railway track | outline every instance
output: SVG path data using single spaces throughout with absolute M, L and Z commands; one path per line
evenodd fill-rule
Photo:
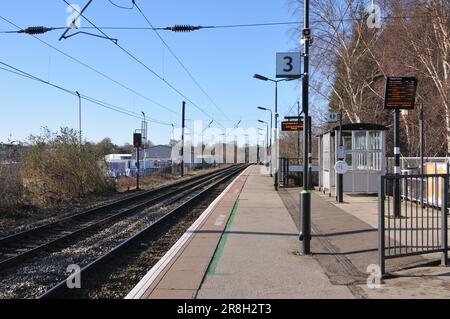
M 168 204 L 170 202 L 162 202 L 168 199 L 173 201 L 183 196 L 183 193 L 177 194 L 181 189 L 186 189 L 190 187 L 195 187 L 208 179 L 214 178 L 226 172 L 229 169 L 224 169 L 205 176 L 201 175 L 196 177 L 130 197 L 99 207 L 32 229 L 0 239 L 0 270 L 14 265 L 26 258 L 33 256 L 42 251 L 71 239 L 83 233 L 94 229 L 102 225 L 128 216 L 149 206 L 155 205 L 161 202 Z
M 82 258 L 80 264 L 85 265 L 87 261 L 91 262 L 100 256 L 106 255 L 138 234 L 152 225 L 157 224 L 175 211 L 190 203 L 210 188 L 242 170 L 245 166 L 241 166 L 227 168 L 208 174 L 198 176 L 140 194 L 131 196 L 121 200 L 33 229 L 4 238 L 0 240 L 0 278 L 7 278 L 6 285 L 10 282 L 18 285 L 18 281 L 14 279 L 14 272 L 29 271 L 33 273 L 45 273 L 46 289 L 50 281 L 62 278 L 60 273 L 54 276 L 48 274 L 56 270 L 47 264 L 53 261 L 56 265 L 71 264 L 71 253 L 63 254 L 62 252 L 73 250 L 75 255 L 78 248 L 78 242 L 80 247 L 89 247 L 100 242 L 104 247 L 98 250 L 87 248 L 82 253 L 88 257 Z M 30 295 L 24 292 L 18 292 L 18 297 L 35 297 L 41 293 L 43 288 Z M 14 288 L 3 287 L 10 290 L 15 297 Z M 48 257 L 56 254 L 56 257 Z M 42 259 L 42 265 L 39 264 Z

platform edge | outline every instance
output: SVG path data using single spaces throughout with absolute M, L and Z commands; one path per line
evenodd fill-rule
M 252 167 L 248 167 L 231 182 L 227 187 L 208 207 L 200 216 L 183 235 L 171 248 L 150 270 L 132 290 L 128 294 L 124 299 L 141 299 L 144 294 L 154 281 L 158 277 L 168 264 L 170 264 L 173 259 L 209 216 L 220 201 L 228 192 L 238 179 L 244 175 Z

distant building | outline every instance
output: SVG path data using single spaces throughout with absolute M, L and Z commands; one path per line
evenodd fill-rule
M 156 161 L 168 162 L 172 160 L 172 148 L 171 146 L 163 145 L 157 145 L 159 146 L 154 146 L 147 149 L 142 152 L 140 156 L 142 161 L 143 158 Z
M 113 177 L 118 178 L 124 176 L 131 177 L 136 169 L 135 165 L 135 161 L 133 158 L 132 154 L 110 154 L 105 156 L 105 160 L 107 164 L 108 168 L 110 172 Z
M 20 162 L 23 154 L 26 150 L 27 149 L 25 146 L 16 144 L 4 144 L 0 143 L 0 161 L 5 162 Z
M 133 155 L 131 154 L 110 154 L 105 156 L 105 160 L 108 162 L 113 161 L 130 160 L 133 159 Z

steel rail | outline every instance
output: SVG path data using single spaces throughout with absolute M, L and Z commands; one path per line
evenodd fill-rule
M 212 183 L 198 194 L 186 202 L 181 204 L 164 215 L 148 226 L 131 237 L 127 239 L 105 254 L 99 257 L 84 267 L 77 273 L 70 276 L 70 277 L 78 275 L 82 276 L 86 276 L 95 272 L 96 269 L 115 256 L 124 252 L 131 245 L 139 241 L 143 237 L 154 231 L 158 227 L 162 227 L 165 223 L 169 223 L 172 217 L 173 217 L 197 201 L 206 194 L 220 184 L 236 175 L 246 169 L 249 165 L 241 165 L 243 166 L 234 167 L 230 173 L 216 181 Z M 56 299 L 71 290 L 67 286 L 67 279 L 64 279 L 52 288 L 38 298 L 39 299 Z
M 200 179 L 192 181 L 184 185 L 180 185 L 167 193 L 164 193 L 159 196 L 155 197 L 124 210 L 94 222 L 84 227 L 82 227 L 68 234 L 62 236 L 9 258 L 0 261 L 0 270 L 5 269 L 19 263 L 24 260 L 33 256 L 44 250 L 48 250 L 59 245 L 104 225 L 120 219 L 123 219 L 146 208 L 160 204 L 164 204 L 163 200 L 169 198 L 173 201 L 197 190 L 196 186 L 201 188 L 203 184 L 208 183 L 213 179 L 220 177 L 228 172 L 231 168 L 226 169 L 207 174 Z M 174 196 L 174 194 L 186 188 L 188 189 Z M 33 243 L 25 244 L 25 246 L 29 246 Z M 59 232 L 64 234 L 64 230 Z M 82 222 L 81 225 L 84 223 L 89 223 L 87 222 Z M 19 250 L 21 247 L 15 249 Z
M 228 167 L 212 172 L 214 173 L 209 173 L 198 175 L 156 188 L 137 194 L 130 195 L 115 201 L 110 202 L 81 212 L 40 226 L 1 238 L 0 239 L 0 247 L 9 242 L 17 242 L 22 238 L 30 235 L 38 231 L 43 231 L 48 228 L 70 222 L 81 217 L 87 217 L 90 215 L 100 213 L 107 209 L 117 209 L 123 205 L 125 206 L 132 202 L 139 200 L 143 198 L 157 194 L 162 191 L 199 179 L 203 178 L 212 174 L 227 170 L 230 167 Z

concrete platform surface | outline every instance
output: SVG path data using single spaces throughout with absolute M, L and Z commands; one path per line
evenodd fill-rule
M 367 280 L 369 276 L 367 266 L 377 263 L 378 253 L 377 249 L 378 205 L 377 198 L 370 196 L 344 196 L 344 204 L 337 204 L 333 198 L 319 192 L 314 192 L 312 196 L 312 221 L 315 232 L 312 243 L 312 251 L 329 278 L 335 284 L 348 286 L 354 294 L 362 298 L 402 299 L 421 298 L 450 298 L 450 272 L 447 267 L 435 267 L 419 266 L 412 269 L 393 271 L 399 268 L 421 263 L 440 256 L 435 254 L 394 259 L 387 262 L 387 269 L 391 274 L 378 286 L 367 286 Z M 286 189 L 279 191 L 283 201 L 291 213 L 298 227 L 298 195 L 299 189 Z
M 251 170 L 247 169 L 231 183 L 219 197 L 212 203 L 189 229 L 165 255 L 146 275 L 130 293 L 126 297 L 126 299 L 191 299 L 195 298 L 217 247 L 229 217 L 240 193 Z
M 241 299 L 254 298 L 291 298 L 295 299 L 308 298 L 355 298 L 346 286 L 333 286 L 317 261 L 309 256 L 298 256 L 299 245 L 297 228 L 278 194 L 274 191 L 272 179 L 265 175 L 261 175 L 258 167 L 253 167 L 239 197 L 235 211 L 232 216 L 222 239 L 222 248 L 217 250 L 197 298 L 237 298 Z
M 374 218 L 376 205 L 374 198 L 348 198 L 345 204 L 337 205 L 329 198 L 318 192 L 312 193 L 312 223 L 314 236 L 311 245 L 313 256 L 300 256 L 298 235 L 299 207 L 299 189 L 282 189 L 278 192 L 274 191 L 272 178 L 263 174 L 259 167 L 252 166 L 239 176 L 210 206 L 177 243 L 149 272 L 127 297 L 149 299 L 282 299 L 329 298 L 450 298 L 450 274 L 446 268 L 429 268 L 425 267 L 395 272 L 379 286 L 374 288 L 367 285 L 369 275 L 367 266 L 377 263 L 377 232 Z M 423 257 L 417 256 L 391 261 L 388 266 L 396 269 L 404 264 L 421 261 Z

